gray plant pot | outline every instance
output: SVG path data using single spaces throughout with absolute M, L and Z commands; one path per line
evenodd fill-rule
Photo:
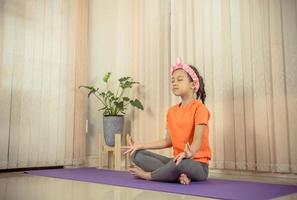
M 103 119 L 103 121 L 104 137 L 106 145 L 110 146 L 114 146 L 115 144 L 115 134 L 118 133 L 123 133 L 124 117 L 125 116 L 104 116 Z

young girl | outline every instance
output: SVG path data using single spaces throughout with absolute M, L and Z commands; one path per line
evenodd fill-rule
M 211 154 L 208 137 L 209 133 L 208 124 L 210 116 L 208 109 L 204 104 L 206 96 L 204 88 L 204 83 L 202 78 L 199 74 L 197 69 L 193 66 L 182 63 L 182 61 L 179 57 L 176 64 L 172 66 L 171 75 L 172 90 L 175 95 L 181 97 L 181 103 L 173 106 L 168 110 L 167 117 L 167 134 L 165 138 L 161 140 L 144 144 L 138 142 L 134 142 L 131 138 L 128 141 L 128 146 L 123 147 L 129 149 L 123 154 L 130 153 L 132 162 L 137 166 L 129 169 L 130 173 L 137 177 L 148 180 L 159 181 L 174 182 L 178 181 L 182 184 L 188 184 L 192 181 L 203 181 L 207 179 L 208 175 L 208 163 L 211 158 Z M 145 150 L 146 149 L 159 149 L 173 147 L 174 153 L 174 158 L 170 158 Z M 195 93 L 197 99 L 194 98 Z

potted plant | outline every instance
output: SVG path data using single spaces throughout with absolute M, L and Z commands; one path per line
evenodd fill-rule
M 117 89 L 115 93 L 108 88 L 108 82 L 111 76 L 111 72 L 109 72 L 104 76 L 103 80 L 106 85 L 106 89 L 103 91 L 93 86 L 83 85 L 78 88 L 84 88 L 88 90 L 88 98 L 92 95 L 96 97 L 96 98 L 103 106 L 97 111 L 103 111 L 103 124 L 105 143 L 110 146 L 114 146 L 115 142 L 115 133 L 123 133 L 124 117 L 125 113 L 129 105 L 137 108 L 143 110 L 143 106 L 141 102 L 137 99 L 131 99 L 124 95 L 127 89 L 132 87 L 134 85 L 140 83 L 135 81 L 130 77 L 122 77 L 118 79 L 119 83 Z

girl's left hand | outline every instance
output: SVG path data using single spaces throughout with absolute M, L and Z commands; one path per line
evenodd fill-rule
M 189 143 L 187 143 L 185 147 L 184 152 L 181 153 L 177 155 L 174 159 L 174 160 L 176 163 L 177 166 L 184 158 L 190 158 L 194 155 L 193 154 L 191 151 Z
M 132 137 L 129 135 L 128 135 L 127 139 L 128 146 L 122 146 L 121 149 L 129 149 L 127 150 L 123 153 L 124 155 L 128 153 L 130 153 L 131 156 L 135 151 L 142 149 L 143 149 L 143 144 L 142 144 L 138 142 L 133 141 Z

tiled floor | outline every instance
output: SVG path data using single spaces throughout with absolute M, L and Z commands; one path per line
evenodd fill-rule
M 168 193 L 151 191 L 122 187 L 90 183 L 42 177 L 25 174 L 21 172 L 16 172 L 12 173 L 0 173 L 0 200 L 54 200 L 58 199 L 65 200 L 102 200 L 160 200 L 187 200 L 208 199 L 203 197 L 198 197 Z M 271 177 L 271 174 L 258 174 L 245 172 L 221 171 L 211 170 L 210 177 L 213 178 L 220 178 L 236 180 L 249 180 L 262 182 L 275 183 L 292 184 L 297 185 L 297 176 L 293 175 L 277 175 L 277 177 Z M 295 194 L 283 197 L 278 199 L 291 199 L 289 200 L 297 199 L 297 192 Z

